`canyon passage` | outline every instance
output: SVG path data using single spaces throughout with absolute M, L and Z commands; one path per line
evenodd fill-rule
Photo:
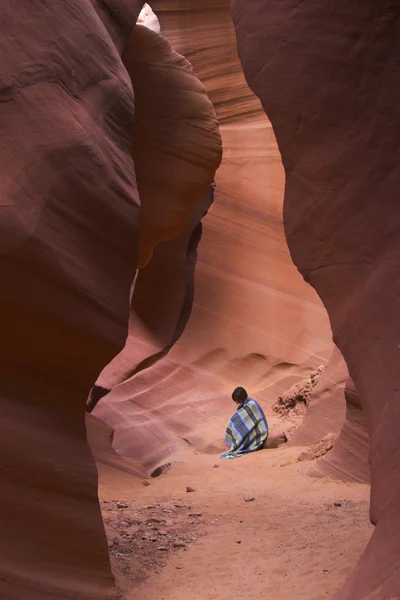
M 399 13 L 393 2 L 322 1 L 216 0 L 156 0 L 150 5 L 137 0 L 68 0 L 55 6 L 50 0 L 19 1 L 3 6 L 0 106 L 2 128 L 1 229 L 0 242 L 2 339 L 0 368 L 2 384 L 0 530 L 5 550 L 0 562 L 0 598 L 7 600 L 153 600 L 252 598 L 386 600 L 400 598 L 399 471 L 399 320 L 398 111 L 397 74 Z M 230 394 L 242 385 L 265 413 L 269 432 L 265 447 L 230 460 L 221 460 L 225 430 L 235 410 Z

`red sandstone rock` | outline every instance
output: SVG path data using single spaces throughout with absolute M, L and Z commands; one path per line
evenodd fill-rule
M 364 483 L 370 483 L 369 444 L 369 438 L 366 426 L 365 418 L 365 414 L 358 395 L 355 389 L 353 382 L 349 379 L 346 384 L 344 394 L 346 402 L 346 419 L 331 452 L 319 463 L 317 468 L 320 474 L 331 476 L 334 479 Z M 317 475 L 317 469 L 311 473 Z
M 212 195 L 209 190 L 197 203 L 196 207 L 183 232 L 173 240 L 159 244 L 153 252 L 151 261 L 138 272 L 132 297 L 128 339 L 123 350 L 100 374 L 88 408 L 92 409 L 102 397 L 117 385 L 126 382 L 129 386 L 129 380 L 142 370 L 147 369 L 165 356 L 184 330 L 192 310 L 194 290 L 194 273 L 197 256 L 197 249 L 202 233 L 201 220 L 212 202 Z M 114 393 L 105 400 L 106 404 L 113 403 Z M 127 388 L 127 399 L 130 394 Z
M 305 410 L 309 406 L 313 391 L 325 369 L 325 365 L 322 365 L 312 372 L 308 378 L 291 386 L 286 392 L 279 396 L 276 402 L 273 406 L 273 410 L 279 414 L 284 415 L 288 415 L 294 409 L 295 411 L 298 407 Z
M 201 0 L 194 0 L 189 3 L 173 0 L 167 3 L 159 2 L 154 5 L 161 25 L 161 31 L 168 39 L 175 50 L 181 53 L 192 63 L 194 71 L 204 84 L 218 116 L 225 154 L 216 176 L 215 201 L 204 221 L 203 237 L 199 249 L 199 263 L 196 269 L 196 290 L 192 314 L 185 332 L 172 350 L 170 358 L 195 368 L 201 379 L 212 380 L 218 384 L 219 394 L 231 392 L 239 375 L 243 385 L 252 389 L 257 396 L 269 402 L 271 387 L 284 378 L 308 372 L 321 364 L 321 356 L 329 357 L 331 348 L 329 328 L 324 311 L 314 292 L 304 284 L 291 261 L 284 236 L 281 217 L 283 181 L 283 171 L 273 132 L 258 102 L 246 85 L 236 51 L 234 32 L 227 2 L 223 0 L 206 1 L 207 9 Z M 193 384 L 193 393 L 198 391 L 197 382 Z
M 249 85 L 260 98 L 274 128 L 286 173 L 286 186 L 284 212 L 285 231 L 293 259 L 305 278 L 319 293 L 329 313 L 335 342 L 344 356 L 364 409 L 371 442 L 372 519 L 377 527 L 359 563 L 336 599 L 386 598 L 400 596 L 400 479 L 398 466 L 399 444 L 397 425 L 400 419 L 398 349 L 400 280 L 396 277 L 400 256 L 397 149 L 399 92 L 393 77 L 400 53 L 398 7 L 388 0 L 379 3 L 338 0 L 334 5 L 318 0 L 295 3 L 233 0 L 232 4 L 240 54 Z
M 331 451 L 336 440 L 336 436 L 330 432 L 323 438 L 318 442 L 314 444 L 308 449 L 301 452 L 297 459 L 299 461 L 305 461 L 314 460 L 326 455 L 327 453 Z
M 139 26 L 124 54 L 124 60 L 135 88 L 137 109 L 134 132 L 134 157 L 143 207 L 141 226 L 141 267 L 133 288 L 130 333 L 125 348 L 100 375 L 97 385 L 113 391 L 101 400 L 94 413 L 114 428 L 114 446 L 118 451 L 143 461 L 143 466 L 151 473 L 160 465 L 177 444 L 176 432 L 169 432 L 170 421 L 177 419 L 166 403 L 166 394 L 151 396 L 151 387 L 146 383 L 151 367 L 158 364 L 183 332 L 192 309 L 194 286 L 193 275 L 202 227 L 200 223 L 212 201 L 211 183 L 221 158 L 221 142 L 214 111 L 202 85 L 193 73 L 187 60 L 173 51 L 164 38 Z M 177 373 L 180 386 L 185 389 L 184 368 Z M 160 403 L 166 415 L 159 412 Z M 143 371 L 144 377 L 137 377 Z
M 229 395 L 236 384 L 247 386 L 265 406 L 292 385 L 329 358 L 332 346 L 326 314 L 314 291 L 305 284 L 293 265 L 285 241 L 281 219 L 283 171 L 273 132 L 258 102 L 246 85 L 236 53 L 234 32 L 227 2 L 207 2 L 207 11 L 202 2 L 182 3 L 177 1 L 152 4 L 160 21 L 161 31 L 175 50 L 191 61 L 195 73 L 204 84 L 217 112 L 225 149 L 223 160 L 216 176 L 215 201 L 204 220 L 195 274 L 193 308 L 188 322 L 188 303 L 182 312 L 188 282 L 193 278 L 194 254 L 186 261 L 187 238 L 194 221 L 188 223 L 187 230 L 175 239 L 156 245 L 152 259 L 139 273 L 133 293 L 130 334 L 123 352 L 101 373 L 97 384 L 113 391 L 99 402 L 95 414 L 115 429 L 114 446 L 117 451 L 137 458 L 148 472 L 158 467 L 180 446 L 188 444 L 205 452 L 216 451 L 230 411 Z M 150 201 L 163 200 L 150 189 Z M 153 215 L 148 213 L 148 227 L 154 229 Z M 266 161 L 270 167 L 264 172 Z
M 323 373 L 312 394 L 309 406 L 304 421 L 289 443 L 291 445 L 311 445 L 318 444 L 327 434 L 333 434 L 337 439 L 332 450 L 324 460 L 320 461 L 311 474 L 316 475 L 327 475 L 344 481 L 369 482 L 370 478 L 370 469 L 368 460 L 369 450 L 369 442 L 365 422 L 365 415 L 353 384 L 349 377 L 347 367 L 338 349 L 335 347 L 326 369 Z
M 114 596 L 114 586 L 97 496 L 97 472 L 87 443 L 84 421 L 84 401 L 100 369 L 122 348 L 126 336 L 129 293 L 137 258 L 137 225 L 139 204 L 131 155 L 133 100 L 131 84 L 120 57 L 142 4 L 136 0 L 107 1 L 71 0 L 55 4 L 49 0 L 38 2 L 20 1 L 4 4 L 1 11 L 0 114 L 2 125 L 2 153 L 0 254 L 2 338 L 1 351 L 1 454 L 0 535 L 4 551 L 0 567 L 0 596 L 9 600 L 43 600 L 85 597 L 107 600 Z
M 195 77 L 187 60 L 173 51 L 164 38 L 139 25 L 124 53 L 124 60 L 135 88 L 136 109 L 133 152 L 143 207 L 141 217 L 141 267 L 133 289 L 130 335 L 123 351 L 101 374 L 97 385 L 110 389 L 161 358 L 181 334 L 191 310 L 193 291 L 193 276 L 197 245 L 201 235 L 201 222 L 212 201 L 210 186 L 221 157 L 221 143 L 214 111 L 199 80 Z
M 347 367 L 339 350 L 335 347 L 328 363 L 313 391 L 304 421 L 294 436 L 290 439 L 289 444 L 294 445 L 309 446 L 319 441 L 329 433 L 333 434 L 337 437 L 341 429 L 345 419 L 346 404 L 344 394 L 344 387 L 349 377 Z
M 141 220 L 139 268 L 148 263 L 155 245 L 176 237 L 183 231 L 196 203 L 211 185 L 215 172 L 221 160 L 222 146 L 214 109 L 206 94 L 205 88 L 193 72 L 190 63 L 182 56 L 173 50 L 165 38 L 143 26 L 138 25 L 124 50 L 123 61 L 130 76 L 135 93 L 135 114 L 133 155 L 142 205 Z
M 132 459 L 128 457 L 123 457 L 116 453 L 112 446 L 113 430 L 104 423 L 92 415 L 86 414 L 86 422 L 87 436 L 91 451 L 96 462 L 96 466 L 102 481 L 106 481 L 110 489 L 115 489 L 115 495 L 118 495 L 117 491 L 118 487 L 123 488 L 124 484 L 131 488 L 133 484 L 133 480 L 132 476 L 137 479 L 142 478 L 144 474 L 137 463 Z M 141 483 L 147 486 L 151 484 L 144 479 Z

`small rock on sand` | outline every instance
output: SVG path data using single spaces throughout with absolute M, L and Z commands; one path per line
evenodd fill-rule
M 253 497 L 246 497 L 245 499 L 244 497 L 244 502 L 251 502 L 255 500 L 255 498 Z
M 158 524 L 166 522 L 162 519 L 160 519 L 153 517 L 146 519 L 146 523 L 149 524 Z
M 184 541 L 178 540 L 174 542 L 174 547 L 179 548 L 186 548 L 187 546 L 187 545 Z
M 196 492 L 196 489 L 193 488 L 189 486 L 186 487 L 186 492 L 190 493 L 191 492 Z

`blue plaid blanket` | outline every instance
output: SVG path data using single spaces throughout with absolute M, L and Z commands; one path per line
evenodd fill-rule
M 268 426 L 266 418 L 262 409 L 258 403 L 253 399 L 248 397 L 243 404 L 239 405 L 237 412 L 233 415 L 229 421 L 224 440 L 226 444 L 230 447 L 228 451 L 221 455 L 221 459 L 232 459 L 240 456 L 260 449 L 266 440 L 268 435 Z

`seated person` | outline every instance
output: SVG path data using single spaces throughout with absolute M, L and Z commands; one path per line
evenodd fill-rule
M 268 424 L 262 408 L 255 400 L 248 396 L 246 390 L 242 387 L 237 387 L 232 394 L 232 399 L 237 405 L 237 410 L 229 421 L 224 440 L 229 447 L 228 451 L 220 456 L 224 459 L 232 459 L 254 451 L 267 447 L 268 429 Z M 285 433 L 273 437 L 269 446 L 276 446 L 287 441 Z

